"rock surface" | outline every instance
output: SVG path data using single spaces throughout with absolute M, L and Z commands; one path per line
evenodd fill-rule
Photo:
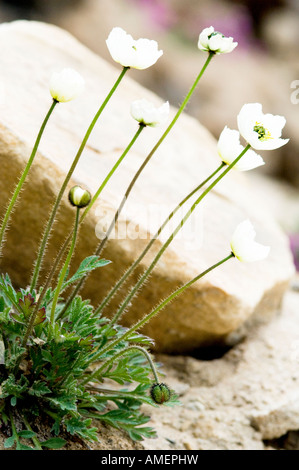
M 205 360 L 182 356 L 172 357 L 160 354 L 157 358 L 163 365 L 162 369 L 166 375 L 163 380 L 176 390 L 182 405 L 174 409 L 165 407 L 161 407 L 153 412 L 149 409 L 144 410 L 152 415 L 151 424 L 156 428 L 158 435 L 157 439 L 143 441 L 143 448 L 167 450 L 175 449 L 192 450 L 248 450 L 299 449 L 298 439 L 299 421 L 298 407 L 299 393 L 298 389 L 299 373 L 298 365 L 299 357 L 299 326 L 298 318 L 299 296 L 298 292 L 290 291 L 285 298 L 282 314 L 276 317 L 270 324 L 257 326 L 249 336 L 221 357 L 215 359 Z
M 1 191 L 2 201 L 6 201 L 28 157 L 41 122 L 51 103 L 48 86 L 51 71 L 72 66 L 86 78 L 87 88 L 85 94 L 71 103 L 59 105 L 51 119 L 46 131 L 20 203 L 17 207 L 5 247 L 2 269 L 9 272 L 17 285 L 28 283 L 43 226 L 55 196 L 77 151 L 87 127 L 120 72 L 87 49 L 66 32 L 56 27 L 40 23 L 22 21 L 0 26 L 3 99 L 0 104 L 1 112 L 0 125 Z M 211 273 L 168 307 L 145 328 L 144 332 L 155 339 L 157 349 L 166 352 L 185 352 L 209 343 L 222 340 L 243 325 L 266 319 L 279 309 L 283 296 L 293 272 L 293 265 L 287 239 L 267 209 L 267 201 L 261 201 L 252 194 L 250 183 L 245 174 L 232 172 L 207 198 L 182 235 L 177 237 L 160 261 L 151 278 L 123 319 L 123 323 L 129 323 L 151 310 L 154 305 L 182 283 L 187 281 L 228 254 L 230 237 L 237 224 L 249 216 L 256 228 L 259 242 L 271 245 L 271 254 L 266 261 L 246 266 L 234 260 Z M 84 293 L 96 304 L 145 246 L 147 237 L 154 233 L 163 219 L 187 193 L 219 165 L 214 138 L 194 119 L 185 114 L 179 120 L 174 131 L 165 141 L 139 179 L 120 219 L 118 227 L 127 233 L 124 239 L 111 239 L 104 253 L 104 257 L 113 261 L 107 268 L 90 277 Z M 129 115 L 130 103 L 135 99 L 144 97 L 160 104 L 162 100 L 130 79 L 127 75 L 97 124 L 74 174 L 71 184 L 81 183 L 94 193 L 137 129 L 136 123 Z M 146 129 L 104 191 L 98 205 L 81 229 L 80 240 L 73 262 L 73 268 L 77 267 L 83 257 L 91 254 L 98 243 L 95 232 L 101 230 L 111 219 L 134 173 L 162 133 L 163 129 Z M 73 223 L 74 214 L 65 196 L 49 247 L 44 267 L 49 268 L 64 237 Z M 107 312 L 113 312 L 121 299 L 116 298 Z M 170 232 L 165 232 L 153 252 L 157 250 Z M 152 252 L 133 281 L 153 257 Z M 199 68 L 205 57 L 199 54 Z

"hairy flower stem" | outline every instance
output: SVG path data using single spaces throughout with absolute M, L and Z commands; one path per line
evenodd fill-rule
M 104 237 L 96 250 L 95 255 L 100 256 L 108 240 L 110 235 L 114 228 L 118 220 L 120 214 L 136 182 L 142 172 L 173 127 L 188 103 L 197 86 L 198 83 L 205 71 L 215 53 L 209 53 L 208 57 L 199 74 L 190 89 L 184 100 L 173 119 L 161 137 L 141 165 L 134 176 L 129 185 L 120 204 L 108 229 Z M 80 281 L 76 287 L 73 293 L 73 297 L 78 294 L 78 293 L 83 286 L 89 274 L 86 274 Z
M 144 348 L 140 346 L 133 345 L 123 349 L 114 355 L 108 360 L 98 369 L 91 374 L 85 379 L 81 383 L 82 386 L 97 379 L 101 374 L 109 365 L 114 363 L 118 358 L 124 355 L 133 350 L 137 350 L 141 352 L 146 358 L 150 366 L 156 383 L 159 383 L 159 378 L 155 366 L 151 357 L 148 351 Z
M 79 214 L 81 208 L 77 207 L 74 227 L 72 243 L 70 248 L 66 259 L 60 274 L 57 285 L 55 291 L 54 297 L 52 302 L 50 318 L 50 326 L 54 327 L 55 316 L 55 312 L 57 305 L 61 288 L 67 272 L 75 247 L 77 237 L 79 222 Z M 58 314 L 57 318 L 58 320 L 59 316 Z
M 31 292 L 34 290 L 37 284 L 42 262 L 45 252 L 48 239 L 50 235 L 51 230 L 55 220 L 56 214 L 60 204 L 61 200 L 66 189 L 68 183 L 75 169 L 84 149 L 92 131 L 98 119 L 112 96 L 125 74 L 130 67 L 124 67 L 118 78 L 105 99 L 97 112 L 88 128 L 77 153 L 69 170 L 60 190 L 53 207 L 43 237 L 39 250 L 32 278 L 31 285 Z
M 234 253 L 230 253 L 230 254 L 201 273 L 176 290 L 165 299 L 161 303 L 142 319 L 133 326 L 119 338 L 109 344 L 104 348 L 97 354 L 93 356 L 93 361 L 99 360 L 101 356 L 121 342 L 127 340 L 128 338 L 133 332 L 142 327 L 164 308 L 166 305 L 183 292 L 190 286 L 210 272 L 230 259 L 234 257 Z
M 29 159 L 17 185 L 10 201 L 3 219 L 0 230 L 0 253 L 1 255 L 3 240 L 4 242 L 4 236 L 12 211 L 26 178 L 29 171 L 36 155 L 41 138 L 45 129 L 47 123 L 55 107 L 58 102 L 54 99 L 49 110 L 41 126 Z
M 55 315 L 55 311 L 61 288 L 64 279 L 74 250 L 77 236 L 78 228 L 79 214 L 80 208 L 77 208 L 76 211 L 75 223 L 74 227 L 72 243 L 60 275 L 54 296 L 51 309 L 50 326 L 53 327 L 54 323 Z M 38 302 L 33 312 L 30 317 L 29 323 L 22 342 L 22 347 L 26 347 L 28 339 L 32 331 L 36 317 L 36 315 L 39 309 L 40 302 Z
M 80 217 L 79 221 L 79 225 L 83 222 L 86 216 L 93 205 L 105 187 L 108 182 L 123 160 L 138 138 L 142 131 L 146 127 L 142 124 L 140 124 L 137 131 L 124 151 L 103 181 L 96 192 L 88 206 L 87 205 L 85 209 Z M 36 307 L 36 311 L 38 310 L 49 286 L 55 274 L 57 268 L 66 249 L 71 241 L 72 237 L 72 230 L 60 249 L 54 261 L 51 269 L 48 275 L 41 294 L 40 295 Z M 61 314 L 62 316 L 67 309 L 68 309 L 69 305 L 73 299 L 73 296 L 71 295 L 68 300 Z
M 177 234 L 181 229 L 189 218 L 198 205 L 203 199 L 216 185 L 233 167 L 242 157 L 249 149 L 250 145 L 248 144 L 240 154 L 202 193 L 196 200 L 172 233 L 167 240 L 163 245 L 154 259 L 150 265 L 126 297 L 119 309 L 116 313 L 114 317 L 114 322 L 117 322 L 134 296 L 144 283 L 154 268 L 165 251 Z
M 150 241 L 141 254 L 113 287 L 99 306 L 95 311 L 93 315 L 98 315 L 108 304 L 118 290 L 129 277 L 147 253 L 150 249 L 159 236 L 162 231 L 165 227 L 171 220 L 180 208 L 197 192 L 215 176 L 225 165 L 225 163 L 221 163 L 221 165 L 207 178 L 201 183 L 184 198 L 168 216 L 164 221 Z M 116 319 L 112 317 L 110 324 L 111 326 L 115 323 Z

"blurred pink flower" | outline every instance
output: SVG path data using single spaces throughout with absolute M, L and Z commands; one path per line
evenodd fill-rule
M 299 233 L 292 233 L 294 234 L 289 234 L 289 240 L 290 248 L 292 253 L 295 266 L 297 271 L 299 271 Z

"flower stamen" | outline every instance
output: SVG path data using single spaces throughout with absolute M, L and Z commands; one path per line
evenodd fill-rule
M 264 141 L 271 139 L 272 139 L 270 131 L 269 131 L 263 127 L 260 123 L 256 122 L 256 124 L 253 129 L 253 130 L 259 134 L 259 135 L 258 139 L 263 142 Z

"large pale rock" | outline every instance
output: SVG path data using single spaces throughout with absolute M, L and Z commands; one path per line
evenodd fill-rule
M 51 71 L 65 67 L 74 67 L 85 77 L 87 85 L 86 94 L 71 102 L 57 107 L 44 134 L 36 160 L 16 211 L 5 247 L 2 269 L 8 271 L 18 286 L 28 283 L 41 234 L 53 200 L 76 153 L 89 123 L 120 72 L 88 50 L 67 33 L 54 26 L 39 23 L 23 21 L 0 25 L 1 49 L 0 54 L 3 95 L 0 118 L 1 196 L 4 206 L 28 157 L 41 122 L 51 102 L 48 87 Z M 232 172 L 217 187 L 197 210 L 195 215 L 163 256 L 148 282 L 123 318 L 123 323 L 128 324 L 147 313 L 163 298 L 179 285 L 187 281 L 228 254 L 230 237 L 237 224 L 249 216 L 256 228 L 259 241 L 272 246 L 268 260 L 250 265 L 233 260 L 207 276 L 188 290 L 147 325 L 144 332 L 155 339 L 157 350 L 177 352 L 191 350 L 205 344 L 223 339 L 242 325 L 266 318 L 279 308 L 293 270 L 293 266 L 286 238 L 267 209 L 266 202 L 255 197 L 245 174 Z M 126 235 L 123 239 L 111 239 L 103 255 L 114 262 L 91 276 L 84 292 L 96 304 L 140 252 L 163 219 L 183 197 L 219 165 L 215 140 L 194 118 L 183 115 L 144 171 L 133 190 L 119 221 L 119 230 Z M 144 97 L 160 104 L 162 100 L 131 80 L 128 74 L 105 110 L 89 140 L 71 183 L 81 183 L 94 193 L 137 129 L 136 122 L 130 117 L 129 110 L 132 100 Z M 73 262 L 73 270 L 83 257 L 91 254 L 98 243 L 95 232 L 99 233 L 110 221 L 134 173 L 158 139 L 164 129 L 146 129 L 103 192 L 100 200 L 81 230 L 79 243 Z M 73 222 L 74 213 L 65 196 L 48 250 L 45 267 L 50 268 L 53 258 Z M 170 232 L 168 229 L 132 279 L 136 280 Z M 119 298 L 113 301 L 107 313 L 113 313 L 119 302 Z

